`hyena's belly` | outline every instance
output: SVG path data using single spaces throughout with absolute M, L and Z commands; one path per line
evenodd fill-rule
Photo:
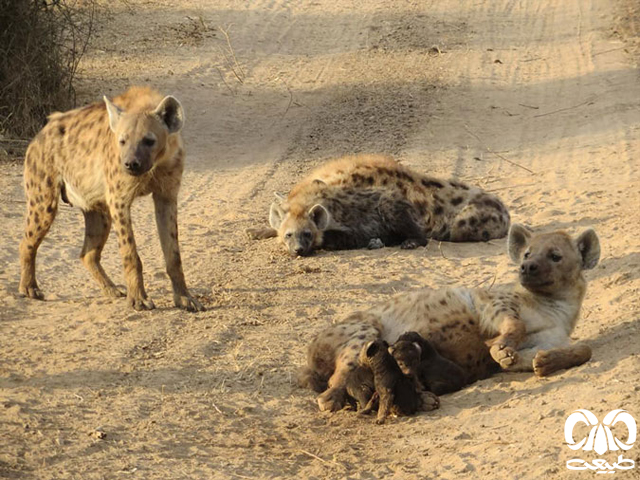
M 464 289 L 424 290 L 402 294 L 370 310 L 380 316 L 382 325 L 382 337 L 390 343 L 395 342 L 399 336 L 408 331 L 415 331 L 431 342 L 442 355 L 460 365 L 467 373 L 469 382 L 486 377 L 494 370 L 492 360 L 479 328 L 478 315 L 474 308 L 470 293 Z

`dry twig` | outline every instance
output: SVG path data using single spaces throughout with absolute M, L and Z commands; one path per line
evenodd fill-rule
M 318 460 L 326 464 L 330 464 L 338 466 L 342 468 L 345 468 L 345 466 L 339 463 L 332 461 L 328 461 L 312 453 L 302 449 L 299 449 L 300 452 L 310 457 Z
M 494 151 L 486 145 L 482 147 L 488 152 L 494 155 L 512 165 L 518 167 L 527 171 L 532 174 L 536 173 L 530 169 L 508 159 L 502 155 Z M 484 143 L 480 138 L 480 137 L 470 130 L 470 128 L 466 125 L 464 125 L 465 130 L 482 144 Z
M 441 240 L 438 244 L 438 248 L 440 252 L 442 257 L 446 259 L 448 259 L 449 258 L 445 256 L 442 249 L 442 243 Z
M 569 107 L 567 107 L 548 112 L 542 114 L 534 115 L 534 118 L 537 118 L 546 116 L 566 111 L 581 107 L 582 106 L 589 104 L 593 102 L 593 98 L 583 102 L 579 104 Z
M 238 61 L 231 43 L 230 37 L 228 31 L 232 25 L 228 25 L 227 30 L 220 26 L 217 27 L 224 36 L 226 40 L 227 46 L 227 51 L 226 53 L 223 51 L 225 58 L 232 72 L 236 78 L 240 82 L 238 83 L 244 84 L 245 74 L 243 70 Z

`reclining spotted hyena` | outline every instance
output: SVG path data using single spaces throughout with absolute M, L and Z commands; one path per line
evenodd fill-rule
M 464 369 L 469 382 L 486 377 L 499 366 L 508 371 L 533 371 L 539 376 L 546 376 L 558 370 L 580 365 L 591 357 L 591 349 L 583 343 L 570 344 L 570 335 L 576 324 L 587 287 L 582 270 L 593 268 L 599 260 L 600 250 L 598 237 L 591 228 L 574 239 L 562 231 L 535 235 L 520 225 L 514 224 L 509 232 L 508 249 L 512 260 L 520 263 L 519 285 L 497 290 L 458 288 L 435 290 L 426 289 L 401 294 L 368 310 L 353 313 L 342 322 L 323 330 L 309 346 L 306 366 L 300 378 L 301 384 L 314 388 L 325 385 L 329 387 L 317 398 L 321 410 L 336 410 L 343 407 L 345 399 L 345 380 L 358 363 L 358 354 L 364 345 L 378 337 L 392 343 L 406 331 L 416 331 L 434 345 L 440 353 Z
M 202 306 L 187 290 L 182 267 L 178 241 L 177 218 L 177 197 L 184 165 L 184 153 L 180 133 L 184 120 L 182 105 L 172 96 L 163 97 L 150 88 L 134 87 L 111 102 L 105 96 L 104 101 L 66 112 L 52 114 L 47 124 L 31 142 L 26 153 L 24 176 L 27 205 L 26 230 L 20 245 L 21 278 L 19 292 L 31 298 L 43 299 L 35 274 L 36 252 L 56 216 L 59 198 L 83 211 L 85 220 L 85 239 L 80 258 L 108 297 L 125 296 L 109 278 L 100 264 L 101 253 L 108 237 L 112 222 L 116 223 L 116 232 L 125 272 L 128 303 L 137 310 L 155 308 L 144 289 L 141 261 L 137 253 L 132 226 L 130 208 L 134 199 L 152 193 L 159 236 L 174 294 L 174 305 L 191 310 L 203 310 Z
M 318 168 L 294 187 L 282 204 L 274 201 L 270 210 L 270 228 L 257 228 L 247 230 L 252 238 L 278 237 L 292 255 L 307 255 L 318 249 L 331 249 L 373 248 L 385 245 L 400 245 L 404 248 L 413 248 L 425 244 L 429 238 L 445 241 L 484 241 L 505 236 L 508 230 L 510 219 L 507 209 L 498 198 L 479 189 L 453 180 L 441 180 L 412 171 L 389 157 L 364 155 L 348 157 L 332 161 Z

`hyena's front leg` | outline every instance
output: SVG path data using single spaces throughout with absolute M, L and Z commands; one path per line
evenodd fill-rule
M 393 406 L 394 398 L 393 392 L 389 389 L 383 389 L 379 394 L 379 401 L 378 412 L 376 422 L 378 424 L 383 424 L 386 420 L 390 413 Z
M 490 353 L 492 357 L 502 368 L 507 369 L 520 362 L 518 355 L 517 348 L 526 335 L 526 326 L 524 322 L 518 318 L 516 313 L 511 315 L 504 315 L 498 326 L 499 334 L 498 336 L 486 342 L 490 349 Z
M 98 283 L 106 296 L 113 297 L 123 297 L 125 295 L 110 279 L 100 264 L 101 254 L 104 246 L 108 238 L 111 225 L 111 219 L 108 214 L 100 211 L 84 211 L 85 225 L 85 236 L 84 243 L 80 257 L 85 266 Z
M 124 269 L 125 279 L 127 286 L 127 302 L 136 310 L 150 310 L 155 308 L 153 301 L 147 297 L 143 282 L 142 263 L 138 255 L 132 225 L 130 208 L 132 200 L 119 198 L 108 197 L 108 201 L 110 213 L 115 226 L 119 247 Z
M 154 192 L 153 196 L 155 208 L 156 221 L 161 245 L 165 260 L 167 273 L 171 279 L 175 306 L 190 311 L 202 311 L 205 309 L 198 300 L 192 297 L 187 288 L 183 272 L 178 240 L 177 215 L 177 199 L 173 196 L 168 197 Z
M 246 233 L 250 239 L 255 240 L 261 240 L 270 238 L 274 238 L 278 236 L 278 232 L 274 229 L 269 227 L 253 227 L 246 229 Z

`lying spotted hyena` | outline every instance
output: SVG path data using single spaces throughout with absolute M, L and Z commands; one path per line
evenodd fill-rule
M 151 88 L 133 87 L 112 102 L 105 97 L 104 101 L 66 112 L 52 114 L 47 124 L 29 145 L 25 160 L 24 178 L 27 201 L 27 217 L 25 233 L 20 245 L 21 277 L 19 291 L 30 298 L 44 299 L 35 278 L 35 263 L 37 250 L 55 218 L 60 195 L 65 202 L 80 208 L 84 212 L 86 230 L 81 259 L 107 296 L 116 297 L 124 295 L 109 278 L 100 264 L 101 253 L 114 221 L 126 278 L 128 303 L 137 310 L 155 308 L 144 289 L 141 262 L 136 250 L 131 219 L 131 206 L 134 198 L 152 193 L 154 202 L 159 236 L 174 294 L 175 305 L 192 311 L 203 310 L 202 306 L 187 290 L 182 267 L 178 241 L 177 218 L 177 197 L 184 165 L 184 152 L 180 133 L 184 120 L 183 107 L 173 96 L 163 97 Z
M 317 249 L 333 250 L 400 245 L 404 248 L 415 248 L 420 245 L 425 245 L 430 238 L 445 241 L 484 241 L 505 236 L 508 230 L 510 219 L 507 209 L 498 198 L 480 189 L 452 180 L 441 180 L 412 171 L 389 157 L 370 155 L 346 157 L 332 161 L 318 168 L 294 187 L 285 200 L 272 203 L 270 213 L 270 228 L 249 229 L 248 234 L 254 238 L 278 237 L 291 254 L 305 256 Z
M 345 380 L 358 363 L 358 353 L 366 343 L 381 337 L 391 344 L 406 331 L 415 331 L 433 343 L 440 353 L 463 368 L 470 381 L 489 376 L 497 365 L 508 371 L 533 371 L 540 376 L 546 376 L 558 370 L 580 365 L 591 357 L 591 349 L 583 343 L 571 344 L 570 337 L 578 318 L 586 287 L 582 271 L 593 268 L 599 260 L 600 250 L 598 237 L 591 228 L 574 239 L 562 231 L 535 235 L 520 225 L 514 223 L 509 232 L 508 251 L 513 261 L 520 263 L 519 285 L 501 290 L 450 288 L 439 290 L 426 289 L 401 294 L 371 309 L 354 313 L 343 321 L 322 331 L 308 348 L 308 363 L 300 378 L 301 383 L 323 393 L 317 398 L 321 410 L 338 410 L 345 404 Z

